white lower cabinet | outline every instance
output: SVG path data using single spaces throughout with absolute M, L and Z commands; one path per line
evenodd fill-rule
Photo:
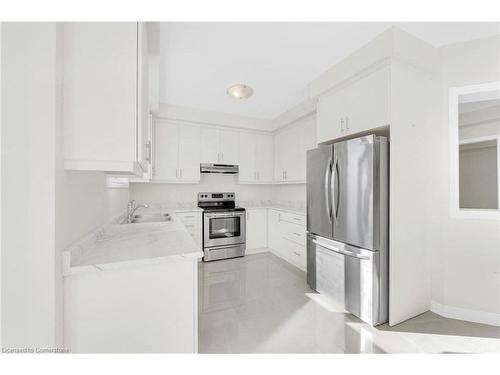
M 256 209 L 246 209 L 246 250 L 258 249 L 267 247 L 267 235 L 268 231 L 267 216 L 267 209 L 263 208 Z
M 188 259 L 160 262 L 153 264 L 105 270 L 71 275 L 64 277 L 64 343 L 71 353 L 197 353 L 197 323 L 198 319 L 197 296 L 197 259 Z
M 199 210 L 195 211 L 175 211 L 176 215 L 182 222 L 185 227 L 200 249 L 202 249 L 202 212 Z
M 306 233 L 305 216 L 303 215 L 272 209 L 268 209 L 268 246 L 272 252 L 301 269 L 306 271 Z

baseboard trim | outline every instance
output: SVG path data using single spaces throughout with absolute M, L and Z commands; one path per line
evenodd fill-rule
M 431 306 L 430 310 L 435 313 L 442 316 L 449 318 L 485 324 L 495 326 L 500 326 L 500 314 L 461 308 L 447 305 L 441 304 L 435 301 L 431 301 Z
M 268 252 L 271 250 L 268 248 L 261 248 L 257 249 L 245 250 L 245 255 L 249 255 L 263 253 Z

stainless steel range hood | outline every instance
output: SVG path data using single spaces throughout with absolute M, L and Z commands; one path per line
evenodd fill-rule
M 219 164 L 201 163 L 200 166 L 200 173 L 205 173 L 232 174 L 237 174 L 239 170 L 239 169 L 238 165 Z

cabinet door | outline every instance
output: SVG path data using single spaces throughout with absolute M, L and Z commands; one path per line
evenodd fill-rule
M 284 181 L 284 173 L 286 166 L 286 160 L 288 152 L 286 142 L 286 134 L 284 130 L 280 132 L 275 134 L 274 139 L 274 177 L 276 181 Z
M 263 182 L 264 181 L 272 181 L 274 174 L 274 156 L 273 137 L 270 135 L 260 134 L 256 136 L 255 159 L 255 168 L 257 175 L 257 181 Z
M 346 132 L 349 134 L 362 132 L 379 127 L 389 125 L 390 119 L 389 105 L 390 97 L 389 93 L 390 73 L 390 68 L 386 67 L 375 72 L 353 83 L 343 90 L 345 103 L 344 110 Z
M 254 182 L 256 179 L 256 166 L 255 159 L 256 141 L 257 143 L 256 135 L 251 133 L 240 132 L 238 139 L 239 159 L 239 170 L 238 177 L 239 181 L 244 182 Z
M 267 209 L 247 209 L 246 214 L 246 246 L 248 250 L 252 249 L 256 249 L 263 248 L 267 247 Z
M 342 129 L 343 129 L 343 120 L 346 115 L 345 112 L 346 109 L 343 100 L 344 90 L 337 90 L 327 94 L 319 98 L 317 106 L 317 118 L 316 116 L 317 126 L 316 131 L 317 143 L 329 141 L 344 136 Z
M 276 210 L 268 209 L 268 247 L 272 249 L 277 250 L 280 246 L 280 241 L 281 237 L 279 227 L 279 212 Z
M 303 136 L 303 124 L 295 124 L 287 129 L 285 133 L 286 151 L 286 156 L 284 161 L 285 165 L 285 181 L 292 181 L 305 180 L 305 174 L 301 174 L 303 168 L 302 167 L 305 163 L 304 147 L 305 148 Z
M 147 26 L 141 23 L 138 26 L 138 38 L 142 41 L 138 45 L 138 60 L 139 64 L 138 73 L 138 131 L 138 161 L 144 173 L 147 173 L 149 168 L 149 160 L 150 144 L 149 129 L 150 115 L 149 111 L 150 105 L 149 65 L 148 42 Z
M 181 125 L 183 126 L 179 126 L 179 179 L 185 181 L 200 181 L 200 131 L 199 127 Z
M 220 163 L 220 138 L 219 129 L 207 128 L 202 127 L 200 132 L 201 134 L 201 163 Z
M 166 181 L 175 181 L 178 176 L 178 161 L 179 139 L 179 127 L 180 126 L 161 121 L 156 121 L 154 124 L 154 140 L 155 144 L 154 149 L 153 180 Z
M 137 163 L 137 140 L 138 126 L 137 117 L 138 27 L 137 23 L 111 22 L 70 22 L 62 24 L 63 78 L 63 88 L 64 104 L 62 112 L 64 128 L 65 161 L 81 161 L 92 165 L 92 170 L 106 170 L 105 164 L 114 162 L 116 166 L 124 162 Z
M 239 154 L 238 149 L 239 133 L 235 131 L 227 130 L 220 130 L 220 150 L 221 162 L 225 164 L 238 164 L 239 160 L 237 159 Z

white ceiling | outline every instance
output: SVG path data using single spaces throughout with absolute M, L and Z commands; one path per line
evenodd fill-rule
M 162 23 L 161 29 L 160 99 L 162 103 L 271 120 L 307 99 L 307 84 L 351 53 L 391 26 L 395 25 L 437 47 L 444 45 L 500 33 L 500 23 L 360 23 L 348 22 L 316 23 L 185 23 Z M 225 89 L 235 83 L 243 83 L 252 86 L 255 93 L 251 98 L 239 101 L 226 96 Z

